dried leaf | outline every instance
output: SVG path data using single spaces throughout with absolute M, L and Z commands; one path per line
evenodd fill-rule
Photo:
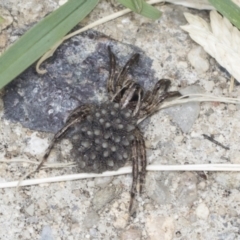
M 210 24 L 201 18 L 197 16 L 187 13 L 184 14 L 189 24 L 181 27 L 183 29 L 188 32 L 191 38 L 196 42 L 202 46 L 206 52 L 216 59 L 219 64 L 228 70 L 228 71 L 236 80 L 240 82 L 240 69 L 238 65 L 240 61 L 240 33 L 238 29 L 232 25 L 228 19 L 219 15 L 216 11 L 210 11 Z

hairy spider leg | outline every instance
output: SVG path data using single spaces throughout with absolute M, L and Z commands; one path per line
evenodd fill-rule
M 132 143 L 132 151 L 131 155 L 132 161 L 132 175 L 133 177 L 131 191 L 130 198 L 129 211 L 131 214 L 132 210 L 133 204 L 137 191 L 138 175 L 139 171 L 138 166 L 138 142 L 136 138 L 135 138 Z
M 54 136 L 52 140 L 43 157 L 43 159 L 38 166 L 36 170 L 37 171 L 38 171 L 47 159 L 50 154 L 51 151 L 57 141 L 61 140 L 66 133 L 68 129 L 74 125 L 74 124 L 79 123 L 88 115 L 91 109 L 90 105 L 84 105 L 78 107 L 71 112 L 66 121 L 66 125 L 57 132 Z
M 132 212 L 132 209 L 135 197 L 137 193 L 142 193 L 142 188 L 145 180 L 146 174 L 146 167 L 147 161 L 146 156 L 145 143 L 144 139 L 139 129 L 137 127 L 134 133 L 135 138 L 132 143 L 132 152 L 131 156 L 132 160 L 133 168 L 132 172 L 133 176 L 133 181 L 131 189 L 131 196 L 129 208 L 129 212 Z M 139 191 L 138 188 L 138 184 L 139 186 Z
M 120 71 L 116 77 L 116 58 L 114 53 L 112 52 L 110 47 L 108 47 L 109 56 L 110 62 L 109 76 L 107 84 L 107 88 L 110 99 L 113 101 L 119 102 L 121 99 L 121 94 L 123 91 L 125 89 L 134 82 L 136 84 L 138 84 L 133 81 L 132 82 L 125 78 L 130 67 L 135 64 L 138 60 L 140 55 L 139 54 L 135 54 L 131 57 Z
M 116 85 L 118 89 L 121 89 L 124 84 L 124 83 L 127 79 L 126 76 L 129 69 L 130 68 L 135 64 L 138 62 L 140 56 L 141 55 L 137 53 L 135 54 L 127 61 L 125 65 L 121 70 L 118 75 L 116 79 Z
M 109 77 L 107 83 L 107 90 L 109 95 L 109 99 L 113 99 L 112 98 L 115 93 L 115 80 L 116 64 L 116 58 L 112 51 L 111 50 L 111 49 L 108 45 L 108 50 L 110 62 Z
M 169 88 L 171 83 L 170 80 L 166 79 L 160 79 L 155 85 L 152 91 L 148 91 L 145 96 L 143 100 L 143 103 L 140 109 L 138 118 L 140 119 L 146 117 L 146 116 L 149 117 L 150 116 L 159 110 L 159 108 L 163 101 L 167 99 L 168 98 L 180 96 L 182 95 L 177 91 L 174 91 L 168 92 L 168 88 Z

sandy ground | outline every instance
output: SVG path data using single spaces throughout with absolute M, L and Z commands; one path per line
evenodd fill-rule
M 129 192 L 132 180 L 131 175 L 45 184 L 21 188 L 18 192 L 15 188 L 0 189 L 0 240 L 29 239 L 53 240 L 102 239 L 122 239 L 177 240 L 204 239 L 229 240 L 240 239 L 239 205 L 240 201 L 240 173 L 206 173 L 205 177 L 194 172 L 152 172 L 147 174 L 146 185 L 143 195 L 138 198 L 137 214 L 132 218 L 128 214 Z M 147 88 L 153 85 L 151 81 L 162 78 L 172 79 L 172 90 L 184 89 L 190 92 L 200 92 L 221 96 L 237 97 L 240 93 L 239 85 L 235 87 L 232 93 L 228 92 L 230 76 L 217 62 L 206 54 L 203 49 L 193 42 L 180 26 L 187 24 L 182 12 L 190 12 L 208 19 L 208 12 L 193 10 L 169 4 L 157 7 L 164 13 L 160 20 L 152 21 L 135 14 L 129 14 L 93 29 L 110 38 L 119 54 L 120 65 L 136 50 L 140 51 L 148 63 L 147 78 L 139 80 Z M 162 111 L 145 121 L 141 126 L 148 148 L 147 153 L 148 163 L 169 164 L 234 163 L 240 163 L 240 152 L 238 143 L 240 142 L 240 111 L 238 106 L 214 102 L 181 106 Z M 0 107 L 0 160 L 9 161 L 13 159 L 40 160 L 56 129 L 48 126 L 44 123 L 36 126 L 32 124 L 29 128 L 24 125 L 18 107 L 13 110 L 15 100 L 12 108 L 7 94 L 12 93 L 9 87 L 1 92 Z M 0 33 L 0 52 L 2 52 L 23 33 L 29 26 L 59 6 L 59 1 L 47 0 L 41 1 L 37 0 L 27 1 L 6 0 L 0 3 L 0 15 L 6 19 Z M 96 39 L 81 35 L 73 40 L 87 46 L 83 55 L 79 47 L 75 47 L 79 52 L 74 54 L 67 45 L 68 54 L 66 60 L 70 64 L 79 59 L 75 65 L 74 76 L 78 75 L 78 65 L 86 64 L 85 59 L 96 51 Z M 0 182 L 16 181 L 33 166 L 28 163 L 6 163 L 0 162 Z M 107 1 L 102 1 L 83 23 L 84 25 L 120 9 L 118 4 Z M 48 160 L 53 162 L 68 158 L 68 141 L 63 141 L 53 152 Z M 94 86 L 103 90 L 89 94 L 89 101 L 102 101 L 106 96 L 104 85 L 108 72 L 103 68 L 101 84 Z M 32 177 L 39 178 L 73 173 L 69 167 L 65 169 L 41 170 Z M 216 140 L 231 148 L 226 150 L 203 138 L 202 134 L 213 135 Z M 19 96 L 23 96 L 23 105 L 26 99 L 21 90 L 27 89 L 19 85 L 17 79 L 15 88 Z M 58 57 L 51 61 L 54 72 L 62 74 L 61 70 L 57 67 Z M 69 103 L 70 108 L 78 103 Z M 27 75 L 31 78 L 31 70 Z M 106 41 L 98 38 L 97 41 Z M 47 126 L 48 130 L 43 130 Z

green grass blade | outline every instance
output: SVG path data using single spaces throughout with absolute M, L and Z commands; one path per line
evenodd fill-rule
M 4 23 L 4 17 L 3 19 L 0 15 L 0 25 L 3 21 Z
M 239 29 L 240 29 L 240 7 L 238 6 L 230 0 L 209 0 L 210 3 L 224 16 L 229 19 L 232 23 L 233 24 Z
M 135 12 L 141 14 L 141 15 L 151 19 L 155 20 L 161 17 L 161 13 L 159 10 L 147 3 L 143 0 L 118 0 L 121 4 Z
M 17 42 L 4 53 L 0 58 L 0 89 L 2 88 L 32 64 L 39 58 L 48 50 L 58 41 L 65 35 L 87 15 L 91 12 L 98 2 L 98 0 L 69 0 L 68 2 L 49 15 L 37 24 L 20 38 Z
M 133 2 L 135 6 L 135 8 L 138 14 L 139 13 L 140 14 L 143 8 L 143 6 L 144 0 L 133 0 Z

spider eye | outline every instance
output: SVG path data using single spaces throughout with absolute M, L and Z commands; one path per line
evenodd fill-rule
M 100 117 L 100 113 L 98 112 L 96 112 L 95 115 L 98 119 Z
M 123 127 L 123 124 L 119 124 L 118 127 L 118 129 L 123 129 L 124 125 Z
M 103 142 L 102 145 L 103 148 L 107 148 L 108 147 L 108 143 L 107 142 Z
M 130 124 L 128 124 L 126 130 L 127 128 L 128 133 L 129 132 L 135 129 L 135 126 Z
M 114 120 L 117 122 L 115 123 L 121 123 L 121 120 L 119 119 Z
M 84 143 L 84 141 L 81 143 L 83 147 L 88 148 L 90 146 L 90 142 L 89 141 L 85 141 Z
M 114 165 L 114 164 L 113 160 L 108 160 L 107 163 L 108 166 L 113 167 Z
M 128 139 L 124 139 L 122 142 L 124 146 L 129 146 L 130 143 L 129 143 Z
M 100 118 L 99 121 L 101 124 L 104 123 L 104 119 L 102 118 Z
M 94 153 L 93 152 L 90 156 L 90 157 L 93 161 L 96 157 L 96 154 Z
M 88 121 L 92 121 L 93 120 L 92 116 L 88 115 L 87 118 Z
M 102 108 L 101 113 L 105 115 L 107 112 L 104 108 L 103 110 Z
M 111 149 L 112 152 L 115 152 L 116 151 L 116 147 L 114 146 L 112 146 Z
M 110 115 L 116 115 L 116 113 L 113 109 L 110 113 L 112 114 Z
M 84 168 L 86 165 L 87 164 L 83 161 L 82 160 L 82 159 L 78 161 L 79 166 L 80 168 Z
M 96 136 L 100 135 L 100 130 L 99 129 L 95 129 L 94 132 L 94 133 Z
M 118 107 L 119 109 L 119 104 L 117 103 L 115 103 L 113 107 L 117 109 Z
M 104 139 L 108 139 L 111 135 L 111 133 L 110 132 L 106 132 L 104 135 Z
M 120 139 L 121 140 L 119 136 L 115 136 L 117 137 L 114 137 L 114 142 L 118 143 L 119 141 L 120 143 Z
M 123 159 L 122 155 L 118 153 L 116 156 L 117 160 L 122 160 Z
M 109 155 L 109 152 L 107 150 L 103 152 L 103 156 L 106 157 L 110 156 Z
M 87 135 L 90 136 L 94 135 L 93 134 L 93 132 L 91 131 L 87 131 Z
M 105 122 L 105 127 L 108 128 L 112 125 L 108 122 L 106 124 Z

